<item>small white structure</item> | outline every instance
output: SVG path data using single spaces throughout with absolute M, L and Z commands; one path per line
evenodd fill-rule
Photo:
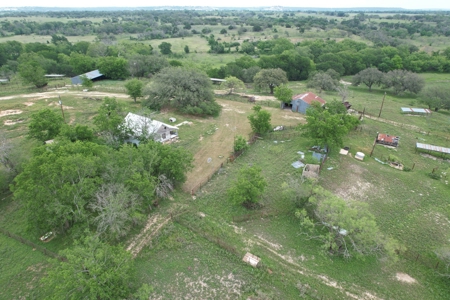
M 248 252 L 247 252 L 243 258 L 243 261 L 249 264 L 254 267 L 258 267 L 257 266 L 260 261 L 260 258 Z
M 338 152 L 342 155 L 347 155 L 349 151 L 349 150 L 344 149 L 340 149 L 340 152 Z
M 139 145 L 139 137 L 143 137 L 148 138 L 153 137 L 153 140 L 159 142 L 163 143 L 170 142 L 178 138 L 178 127 L 166 124 L 159 121 L 153 120 L 149 118 L 134 114 L 130 112 L 126 117 L 123 125 L 124 131 L 128 133 L 129 137 L 125 142 L 130 142 Z
M 361 152 L 356 152 L 355 156 L 355 160 L 356 159 L 363 161 L 365 156 L 365 154 Z

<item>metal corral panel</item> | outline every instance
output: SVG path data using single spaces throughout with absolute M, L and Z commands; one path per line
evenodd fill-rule
M 432 112 L 432 111 L 428 109 L 418 108 L 414 108 L 402 107 L 401 109 L 403 113 L 410 113 L 427 114 L 431 114 Z
M 448 148 L 437 146 L 426 144 L 420 143 L 416 143 L 416 148 L 423 149 L 427 150 L 432 151 L 443 153 L 447 153 L 450 154 L 450 148 Z

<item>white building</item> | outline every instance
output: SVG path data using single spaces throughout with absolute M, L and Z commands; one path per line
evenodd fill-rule
M 178 138 L 178 127 L 166 124 L 149 118 L 134 114 L 130 112 L 125 118 L 124 125 L 126 131 L 130 133 L 130 137 L 125 141 L 136 144 L 139 144 L 139 138 L 142 137 L 149 138 L 153 137 L 153 140 L 159 142 L 163 143 L 170 142 Z

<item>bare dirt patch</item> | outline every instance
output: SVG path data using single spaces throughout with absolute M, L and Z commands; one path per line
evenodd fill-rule
M 20 120 L 6 120 L 4 121 L 4 125 L 9 126 L 10 126 L 20 123 L 24 122 L 24 120 L 22 119 L 18 119 Z
M 41 93 L 22 94 L 11 96 L 0 97 L 0 101 L 3 100 L 9 100 L 17 98 L 34 98 L 30 100 L 39 100 L 44 99 L 57 98 L 60 96 L 68 95 L 77 96 L 81 98 L 86 96 L 103 98 L 104 97 L 112 97 L 124 99 L 128 99 L 129 97 L 128 95 L 119 93 L 112 93 L 92 91 L 88 92 L 77 91 L 61 90 L 56 90 L 54 91 L 45 92 Z
M 146 225 L 142 231 L 135 237 L 131 241 L 129 245 L 126 250 L 132 253 L 133 257 L 136 257 L 138 253 L 142 250 L 144 246 L 148 244 L 151 240 L 166 223 L 170 221 L 170 217 L 163 218 L 158 214 L 154 214 L 149 217 L 147 221 Z
M 0 111 L 0 117 L 11 115 L 21 114 L 24 111 L 18 110 L 3 110 L 5 111 Z
M 367 201 L 371 192 L 374 188 L 373 184 L 364 179 L 363 174 L 364 176 L 365 169 L 361 166 L 355 163 L 351 163 L 349 162 L 346 166 L 342 163 L 341 166 L 345 166 L 339 170 L 343 179 L 341 184 L 334 190 L 335 194 L 346 200 L 352 200 Z
M 405 283 L 412 284 L 417 283 L 417 280 L 408 275 L 409 274 L 402 273 L 398 272 L 400 273 L 396 273 L 396 278 L 397 280 Z
M 34 102 L 24 102 L 23 104 L 27 106 L 31 106 L 35 104 Z

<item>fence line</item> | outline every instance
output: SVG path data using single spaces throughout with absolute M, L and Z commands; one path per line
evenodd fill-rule
M 239 257 L 240 257 L 240 254 L 236 247 L 230 245 L 218 237 L 214 236 L 213 236 L 198 228 L 194 228 L 189 222 L 184 221 L 179 218 L 179 216 L 177 216 L 172 218 L 173 221 L 185 227 L 209 241 L 215 244 L 229 252 Z
M 59 260 L 63 262 L 67 262 L 67 258 L 66 258 L 55 253 L 43 247 L 25 239 L 2 228 L 0 228 L 0 232 L 1 232 L 5 235 L 18 241 L 22 243 L 23 244 L 33 247 L 33 248 L 38 250 L 45 255 Z

